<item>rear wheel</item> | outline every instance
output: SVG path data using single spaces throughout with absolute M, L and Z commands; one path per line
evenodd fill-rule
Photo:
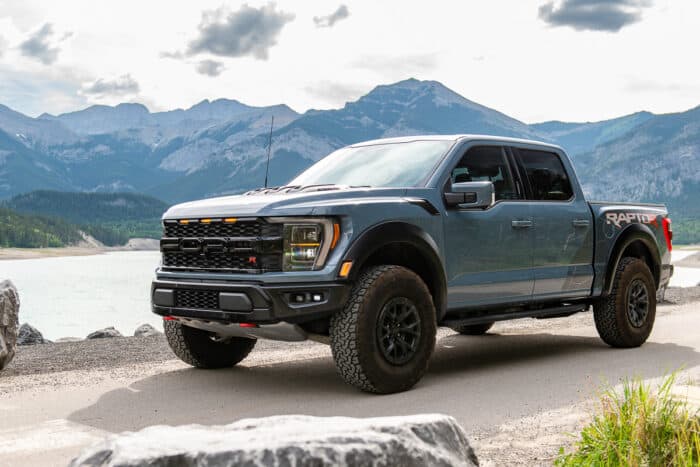
M 465 335 L 472 335 L 472 336 L 485 334 L 494 324 L 494 321 L 489 323 L 470 325 L 456 326 L 452 328 L 452 329 L 460 334 Z
M 612 290 L 608 296 L 597 302 L 594 306 L 594 315 L 596 327 L 602 340 L 611 346 L 624 348 L 640 346 L 646 341 L 652 330 L 655 318 L 656 306 L 656 299 L 655 282 L 647 264 L 638 258 L 625 257 L 620 262 L 615 273 Z
M 364 271 L 357 282 L 344 309 L 332 316 L 330 328 L 331 349 L 340 375 L 346 382 L 364 391 L 378 393 L 393 393 L 408 390 L 418 382 L 425 372 L 435 344 L 436 326 L 435 309 L 428 288 L 414 272 L 399 266 L 377 266 Z
M 214 334 L 206 331 L 186 326 L 176 321 L 164 321 L 164 331 L 169 344 L 174 353 L 185 363 L 198 368 L 209 369 L 231 367 L 243 360 L 250 352 L 256 344 L 256 340 L 241 337 L 219 338 Z

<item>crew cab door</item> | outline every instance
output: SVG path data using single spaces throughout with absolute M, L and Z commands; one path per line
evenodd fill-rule
M 469 147 L 451 169 L 449 180 L 445 180 L 446 190 L 454 183 L 476 181 L 490 181 L 494 184 L 495 202 L 485 209 L 476 209 L 463 205 L 447 208 L 444 219 L 445 257 L 448 285 L 448 309 L 456 309 L 484 305 L 494 305 L 506 303 L 525 303 L 530 301 L 534 282 L 532 266 L 533 222 L 528 204 L 524 200 L 515 176 L 511 159 L 502 146 L 494 145 L 481 145 Z
M 515 156 L 520 174 L 525 183 L 525 187 L 533 221 L 533 254 L 534 282 L 533 301 L 544 301 L 551 299 L 583 297 L 590 295 L 593 278 L 593 248 L 594 228 L 592 214 L 578 184 L 569 176 L 573 171 L 567 158 L 557 152 L 538 149 L 522 148 L 511 148 Z

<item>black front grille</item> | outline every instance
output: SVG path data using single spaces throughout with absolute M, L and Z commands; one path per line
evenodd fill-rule
M 203 270 L 224 270 L 250 272 L 257 273 L 255 272 L 282 271 L 282 258 L 280 254 L 272 255 L 239 255 L 227 253 L 208 254 L 202 253 L 197 254 L 175 251 L 163 251 L 163 265 L 165 268 Z M 255 257 L 254 264 L 251 260 Z
M 219 309 L 219 294 L 217 291 L 205 290 L 199 290 L 177 289 L 175 293 L 176 299 L 176 307 L 181 308 L 208 309 Z
M 185 223 L 175 220 L 169 220 L 164 222 L 164 237 L 161 242 L 161 250 L 163 254 L 163 268 L 167 270 L 218 271 L 256 273 L 282 271 L 282 243 L 283 225 L 269 223 L 259 219 L 240 219 L 233 223 L 227 223 L 218 218 L 206 223 L 190 219 Z
M 227 223 L 220 221 L 205 223 L 194 221 L 189 221 L 186 225 L 176 221 L 166 221 L 164 225 L 164 233 L 165 237 L 175 238 L 192 237 L 202 238 L 211 237 L 254 237 L 277 236 L 282 235 L 283 224 L 271 224 L 257 219 L 245 220 L 239 220 L 234 223 Z

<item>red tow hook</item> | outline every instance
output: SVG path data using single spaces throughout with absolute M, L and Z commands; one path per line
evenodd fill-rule
M 172 316 L 164 316 L 163 319 L 165 321 L 175 321 L 178 319 Z
M 257 324 L 251 323 L 239 323 L 239 327 L 244 328 L 257 328 L 258 326 Z

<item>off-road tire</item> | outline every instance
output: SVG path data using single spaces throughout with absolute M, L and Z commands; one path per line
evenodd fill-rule
M 256 344 L 256 339 L 234 337 L 224 340 L 213 340 L 213 333 L 183 325 L 176 321 L 164 321 L 164 329 L 167 340 L 174 353 L 184 362 L 197 368 L 210 369 L 232 367 L 244 359 L 250 352 Z
M 369 268 L 361 273 L 343 310 L 333 316 L 330 323 L 330 340 L 332 353 L 339 373 L 345 382 L 367 392 L 387 394 L 408 390 L 420 380 L 427 369 L 429 359 L 434 349 L 437 326 L 435 308 L 428 288 L 418 275 L 406 268 L 393 265 L 383 265 Z M 382 310 L 393 299 L 408 299 L 415 307 L 419 320 L 416 327 L 420 329 L 420 334 L 416 341 L 415 349 L 409 360 L 402 364 L 392 364 L 384 355 L 379 342 L 377 326 Z
M 622 348 L 638 347 L 646 341 L 652 330 L 655 318 L 656 308 L 656 286 L 651 272 L 645 262 L 637 258 L 625 257 L 619 263 L 616 270 L 610 294 L 594 303 L 594 318 L 597 330 L 602 340 L 610 346 Z M 637 280 L 642 282 L 647 289 L 648 305 L 646 317 L 642 325 L 637 327 L 633 325 L 628 313 L 628 303 L 629 287 Z
M 465 335 L 476 336 L 485 334 L 494 324 L 494 321 L 489 323 L 478 324 L 470 325 L 456 326 L 452 328 L 452 329 L 460 334 Z

